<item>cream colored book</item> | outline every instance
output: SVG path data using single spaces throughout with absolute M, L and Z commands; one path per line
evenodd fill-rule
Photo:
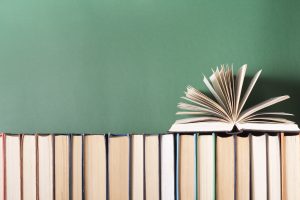
M 37 162 L 36 164 L 37 156 L 36 158 L 37 152 L 37 136 L 35 135 L 23 135 L 22 142 L 22 162 L 23 160 L 22 167 L 22 175 L 23 195 L 23 200 L 32 200 L 37 199 L 37 166 L 36 168 Z
M 69 136 L 65 135 L 56 135 L 55 138 L 55 198 L 56 200 L 60 200 L 69 199 L 69 189 L 70 191 L 69 184 Z
M 300 141 L 299 134 L 291 135 L 284 135 L 282 134 L 282 168 L 283 169 L 282 174 L 282 200 L 285 200 L 300 199 L 300 189 L 299 191 L 300 185 Z
M 250 138 L 249 134 L 245 135 L 238 135 L 236 138 L 236 199 L 239 200 L 250 200 Z
M 107 177 L 106 170 L 106 144 L 104 135 L 86 135 L 84 138 L 84 164 L 85 168 L 84 169 L 85 191 L 85 199 L 87 200 L 102 199 L 106 199 L 106 175 Z
M 142 135 L 132 135 L 131 143 L 132 147 L 131 154 L 131 182 L 131 188 L 132 200 L 139 200 L 144 198 L 144 136 Z
M 164 200 L 174 200 L 175 198 L 175 168 L 174 147 L 174 135 L 172 134 L 164 134 L 166 135 L 161 135 L 161 199 Z
M 235 175 L 234 150 L 234 136 L 230 136 L 226 135 L 222 136 L 218 135 L 216 139 L 216 195 L 217 199 L 235 199 L 234 189 L 235 187 L 235 180 L 234 173 Z
M 198 160 L 197 158 L 198 164 L 197 163 L 198 170 L 198 199 L 213 200 L 215 199 L 215 134 L 211 134 L 207 135 L 199 135 L 198 138 L 198 154 L 197 152 Z
M 251 135 L 251 180 L 252 184 L 251 189 L 251 195 L 253 200 L 256 200 L 267 199 L 267 156 L 266 135 L 264 134 L 262 135 Z
M 195 136 L 193 135 L 180 135 L 179 140 L 179 159 L 179 167 L 178 165 L 179 171 L 178 176 L 179 182 L 179 198 L 182 199 L 191 199 L 191 200 L 196 198 L 196 193 L 195 189 L 196 177 L 195 168 L 196 164 L 195 153 Z
M 129 157 L 130 159 L 129 150 L 129 137 L 128 135 L 124 136 L 114 136 L 110 135 L 109 140 L 109 195 L 109 199 L 112 200 L 120 200 L 118 199 L 127 200 L 129 199 Z
M 247 65 L 243 65 L 238 71 L 236 76 L 234 76 L 233 67 L 221 65 L 220 69 L 217 67 L 213 72 L 209 79 L 204 76 L 203 81 L 212 95 L 209 97 L 192 86 L 188 86 L 184 97 L 182 97 L 185 101 L 178 104 L 178 108 L 182 110 L 176 114 L 190 116 L 188 118 L 177 120 L 172 126 L 169 131 L 172 132 L 204 132 L 231 131 L 236 129 L 241 130 L 277 131 L 299 131 L 298 125 L 287 119 L 284 118 L 293 114 L 281 112 L 263 112 L 262 110 L 289 98 L 289 96 L 287 95 L 271 98 L 246 109 L 244 109 L 245 104 L 251 93 L 257 80 L 261 73 L 261 70 L 256 73 L 252 79 L 249 85 L 242 95 L 242 90 L 246 72 Z
M 6 197 L 8 200 L 12 199 L 13 200 L 21 200 L 21 161 L 20 136 L 18 135 L 6 135 Z
M 38 181 L 39 179 L 38 185 L 39 191 L 38 189 L 39 199 L 46 200 L 53 200 L 54 198 L 54 148 L 53 150 L 54 144 L 53 145 L 54 141 L 53 135 L 39 135 L 38 138 Z
M 146 199 L 157 200 L 159 200 L 159 186 L 160 188 L 159 181 L 159 136 L 157 135 L 145 135 L 145 193 Z
M 82 176 L 82 161 L 83 159 L 82 144 L 83 146 L 82 141 L 83 136 L 79 135 L 73 135 L 72 138 L 72 196 L 73 200 L 82 200 L 82 191 L 83 187 L 82 182 L 83 177 Z
M 281 167 L 280 146 L 280 139 L 279 134 L 269 134 L 267 137 L 267 151 L 268 157 L 267 155 L 268 163 L 268 176 L 267 174 L 268 180 L 268 198 L 274 200 L 281 200 Z
M 5 137 L 4 133 L 0 133 L 0 199 L 4 199 L 4 178 L 5 174 L 4 169 L 4 156 L 5 158 L 4 153 L 4 137 Z

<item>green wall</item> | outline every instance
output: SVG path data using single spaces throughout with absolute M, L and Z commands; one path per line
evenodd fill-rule
M 300 122 L 300 82 L 299 78 L 300 68 L 300 1 L 268 1 L 254 0 L 246 2 L 231 1 L 127 0 L 1 0 L 0 8 L 0 130 L 7 132 L 101 132 L 123 133 L 130 132 L 165 132 L 176 118 L 176 106 L 187 84 L 202 88 L 202 73 L 210 75 L 210 68 L 223 63 L 234 64 L 235 69 L 246 62 L 249 66 L 249 75 L 262 68 L 263 72 L 255 90 L 255 95 L 249 100 L 254 102 L 275 95 L 290 94 L 292 98 L 277 108 L 295 113 L 295 120 Z

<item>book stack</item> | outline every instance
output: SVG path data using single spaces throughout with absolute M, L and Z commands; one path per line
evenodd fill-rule
M 77 200 L 88 199 L 132 199 L 136 200 L 147 199 L 160 200 L 185 199 L 239 199 L 243 200 L 250 199 L 300 199 L 300 134 L 268 133 L 245 133 L 238 135 L 230 135 L 222 133 L 180 134 L 173 134 L 167 133 L 156 135 L 140 135 L 136 134 L 128 135 L 96 135 L 90 134 L 78 135 L 74 134 L 64 135 L 51 135 L 37 134 L 33 135 L 1 134 L 0 139 L 0 199 L 10 200 L 57 199 L 73 199 Z

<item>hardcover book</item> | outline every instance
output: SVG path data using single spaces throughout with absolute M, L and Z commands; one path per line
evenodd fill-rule
M 224 66 L 222 64 L 221 68 L 217 68 L 209 78 L 209 79 L 204 76 L 203 81 L 214 98 L 211 98 L 192 86 L 188 86 L 184 97 L 182 97 L 185 101 L 178 104 L 178 108 L 183 110 L 175 114 L 181 115 L 192 116 L 184 119 L 179 119 L 173 124 L 169 130 L 171 132 L 228 132 L 237 130 L 272 131 L 285 131 L 295 132 L 299 131 L 299 127 L 292 121 L 285 118 L 287 116 L 291 116 L 292 114 L 281 112 L 260 112 L 264 109 L 285 100 L 290 97 L 287 95 L 271 98 L 246 109 L 244 109 L 245 104 L 257 81 L 261 73 L 261 70 L 257 72 L 251 81 L 248 87 L 242 96 L 242 89 L 246 73 L 247 65 L 243 65 L 239 70 L 236 76 L 234 76 L 232 67 Z
M 102 199 L 106 199 L 107 195 L 106 190 L 107 186 L 106 181 L 107 176 L 106 165 L 107 160 L 106 153 L 106 144 L 104 135 L 86 135 L 84 141 L 84 172 L 85 194 L 85 199 L 87 200 Z
M 53 200 L 54 198 L 54 136 L 52 135 L 39 135 L 38 138 L 38 181 L 39 179 L 38 187 L 39 199 L 48 200 Z
M 128 135 L 124 136 L 110 135 L 109 138 L 109 158 L 108 156 L 109 164 L 109 199 L 112 200 L 116 200 L 120 199 L 127 200 L 129 199 L 129 160 L 130 156 L 129 151 L 129 137 Z
M 142 135 L 132 135 L 131 138 L 131 178 L 131 188 L 132 200 L 139 200 L 144 198 L 144 136 Z
M 23 195 L 23 200 L 28 200 L 37 199 L 37 169 L 36 165 L 37 145 L 37 135 L 23 135 L 22 140 L 22 175 Z
M 20 136 L 18 135 L 6 135 L 6 165 L 6 198 L 10 200 L 10 199 L 17 200 L 21 200 L 21 161 Z
M 72 184 L 72 199 L 75 200 L 82 200 L 83 198 L 82 190 L 83 188 L 83 163 L 83 148 L 82 150 L 83 144 L 83 136 L 79 135 L 73 135 L 72 138 Z
M 159 136 L 157 135 L 145 135 L 145 193 L 146 199 L 157 200 L 161 199 L 160 198 L 159 192 L 160 193 L 159 187 L 160 189 L 159 172 Z

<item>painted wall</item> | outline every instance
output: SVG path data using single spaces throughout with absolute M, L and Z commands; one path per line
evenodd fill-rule
M 288 93 L 293 98 L 279 106 L 275 106 L 274 110 L 292 112 L 296 114 L 295 120 L 300 122 L 300 22 L 299 1 L 266 1 L 254 0 L 246 2 L 231 1 L 153 0 L 52 0 L 26 0 L 2 0 L 0 7 L 0 130 L 7 132 L 110 132 L 115 133 L 138 132 L 165 132 L 176 118 L 176 105 L 186 86 L 190 84 L 203 89 L 202 73 L 210 75 L 210 68 L 223 63 L 234 64 L 235 69 L 246 62 L 249 66 L 249 75 L 262 68 L 263 72 L 250 101 L 254 102 L 270 97 Z

